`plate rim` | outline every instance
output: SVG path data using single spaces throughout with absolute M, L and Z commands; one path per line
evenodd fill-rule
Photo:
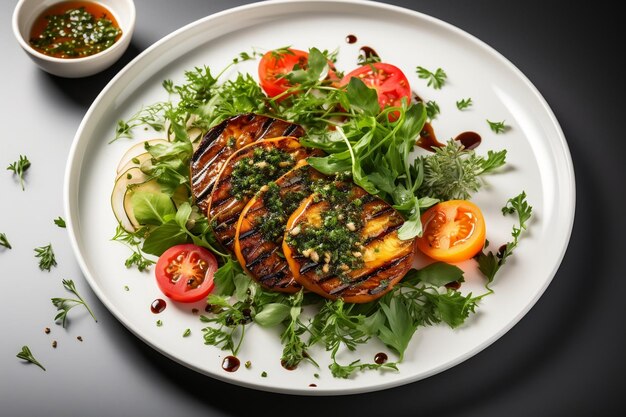
M 85 114 L 74 136 L 68 156 L 64 177 L 63 198 L 68 232 L 73 253 L 84 277 L 100 301 L 115 318 L 127 329 L 150 347 L 172 360 L 203 375 L 231 384 L 259 390 L 286 394 L 316 396 L 331 395 L 347 395 L 384 390 L 416 382 L 442 372 L 455 366 L 478 354 L 502 337 L 523 318 L 543 294 L 554 278 L 562 262 L 570 242 L 575 218 L 576 198 L 575 175 L 571 154 L 561 127 L 554 113 L 543 96 L 525 74 L 503 55 L 484 41 L 452 24 L 438 18 L 413 10 L 398 6 L 374 1 L 354 0 L 271 0 L 233 7 L 201 18 L 187 24 L 169 33 L 148 47 L 127 64 L 111 79 L 94 100 Z M 122 80 L 146 59 L 187 31 L 211 21 L 225 19 L 245 11 L 292 5 L 296 4 L 301 7 L 305 4 L 314 5 L 320 3 L 366 7 L 372 10 L 381 9 L 428 21 L 467 40 L 495 58 L 517 77 L 542 106 L 542 111 L 549 119 L 558 137 L 558 149 L 563 153 L 568 187 L 563 194 L 569 196 L 569 223 L 564 233 L 565 242 L 552 270 L 535 295 L 513 319 L 500 329 L 474 348 L 440 366 L 431 369 L 427 372 L 377 384 L 347 389 L 324 389 L 280 388 L 228 378 L 227 376 L 209 372 L 186 362 L 149 341 L 134 324 L 123 320 L 122 314 L 97 283 L 84 259 L 78 237 L 79 228 L 74 220 L 79 208 L 73 209 L 72 202 L 76 195 L 80 186 L 80 176 L 73 175 L 82 171 L 82 161 L 76 158 L 83 133 L 93 114 L 117 83 Z

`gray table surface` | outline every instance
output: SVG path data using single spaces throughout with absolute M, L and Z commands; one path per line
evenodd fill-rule
M 133 57 L 166 34 L 201 17 L 248 1 L 137 0 L 137 25 L 131 47 L 121 61 L 109 70 L 90 78 L 70 80 L 50 76 L 37 68 L 14 41 L 10 23 L 14 0 L 0 4 L 0 41 L 3 62 L 0 66 L 0 166 L 0 230 L 9 237 L 13 250 L 0 250 L 0 416 L 226 416 L 252 413 L 310 416 L 322 414 L 453 416 L 551 416 L 624 415 L 619 387 L 626 371 L 624 322 L 626 281 L 619 261 L 623 258 L 624 214 L 624 138 L 622 133 L 624 78 L 612 57 L 624 49 L 617 48 L 617 14 L 596 2 L 581 11 L 564 1 L 503 2 L 496 0 L 388 1 L 446 20 L 487 42 L 518 66 L 542 92 L 561 123 L 572 153 L 577 179 L 576 221 L 569 249 L 552 284 L 527 316 L 501 339 L 476 356 L 443 373 L 409 385 L 370 394 L 324 398 L 288 396 L 255 391 L 219 382 L 185 368 L 162 356 L 129 333 L 95 297 L 81 273 L 71 249 L 66 231 L 55 226 L 52 219 L 63 215 L 63 174 L 73 136 L 90 103 L 116 72 Z M 55 311 L 49 298 L 64 295 L 61 279 L 72 278 L 99 318 L 97 324 L 81 312 L 66 330 L 53 323 Z M 22 191 L 5 167 L 22 153 L 33 161 L 26 177 L 26 191 Z M 59 265 L 50 272 L 40 272 L 32 249 L 52 242 Z M 47 373 L 19 361 L 15 355 L 25 343 L 47 367 Z

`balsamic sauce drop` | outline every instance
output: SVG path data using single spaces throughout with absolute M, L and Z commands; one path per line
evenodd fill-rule
M 364 46 L 360 48 L 359 59 L 359 61 L 366 61 L 379 60 L 380 58 L 377 52 L 372 48 L 368 46 Z
M 240 360 L 234 356 L 229 355 L 224 358 L 222 363 L 222 367 L 225 371 L 229 372 L 233 372 L 237 371 L 240 365 Z
M 352 34 L 348 34 L 345 39 L 348 44 L 353 44 L 357 42 L 357 37 L 354 35 Z
M 387 362 L 388 358 L 387 354 L 384 353 L 384 352 L 380 352 L 376 354 L 374 360 L 375 363 L 381 365 Z
M 455 137 L 455 140 L 460 142 L 463 145 L 465 149 L 474 149 L 480 145 L 481 141 L 481 137 L 478 133 L 471 131 L 467 131 L 461 133 Z
M 165 300 L 161 299 L 155 299 L 152 303 L 150 308 L 153 314 L 158 314 L 164 311 L 167 305 Z

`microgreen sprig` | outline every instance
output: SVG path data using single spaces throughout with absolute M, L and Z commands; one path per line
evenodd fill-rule
M 48 244 L 48 245 L 40 247 L 34 249 L 36 258 L 40 258 L 39 265 L 39 269 L 50 271 L 52 267 L 57 266 L 55 255 L 52 248 L 52 244 Z
M 8 239 L 5 233 L 0 233 L 0 246 L 2 246 L 8 249 L 12 249 L 12 247 L 8 240 Z
M 31 163 L 26 156 L 20 154 L 19 160 L 10 164 L 6 169 L 14 172 L 13 173 L 19 177 L 20 182 L 22 190 L 25 190 L 24 181 L 24 175 L 26 171 L 31 167 Z
M 26 346 L 23 346 L 21 351 L 16 355 L 17 358 L 22 359 L 26 361 L 36 365 L 42 369 L 44 371 L 46 371 L 45 367 L 39 362 L 36 360 L 29 347 L 25 345 Z
M 436 69 L 434 73 L 421 66 L 419 66 L 415 69 L 419 77 L 419 78 L 428 80 L 427 86 L 431 86 L 435 89 L 440 89 L 446 83 L 447 75 L 443 69 L 439 68 Z
M 67 317 L 68 312 L 74 307 L 80 305 L 84 306 L 96 322 L 98 322 L 94 314 L 83 298 L 78 293 L 73 281 L 64 279 L 62 282 L 65 289 L 75 295 L 78 299 L 58 298 L 51 298 L 52 303 L 57 309 L 58 313 L 55 317 L 55 321 L 61 320 L 62 327 L 66 327 Z

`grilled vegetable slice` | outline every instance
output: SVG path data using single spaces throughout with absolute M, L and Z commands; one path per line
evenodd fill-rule
M 215 126 L 208 131 L 195 151 L 191 159 L 191 184 L 192 192 L 197 204 L 202 210 L 206 210 L 208 206 L 208 201 L 217 176 L 227 160 L 234 152 L 249 144 L 262 139 L 286 136 L 301 137 L 304 133 L 302 127 L 282 120 L 253 114 L 244 114 L 232 117 Z
M 227 250 L 234 251 L 234 240 L 237 223 L 242 210 L 248 202 L 261 187 L 275 180 L 295 166 L 298 161 L 319 153 L 319 151 L 303 148 L 295 137 L 281 137 L 253 143 L 246 146 L 234 153 L 227 161 L 218 176 L 209 201 L 208 216 L 217 239 Z
M 286 227 L 283 249 L 284 254 L 296 281 L 309 290 L 329 299 L 340 298 L 347 302 L 362 303 L 377 299 L 393 288 L 403 277 L 410 268 L 414 257 L 414 240 L 399 240 L 398 230 L 404 222 L 402 216 L 387 203 L 351 183 L 337 182 L 306 198 L 290 217 Z
M 242 211 L 236 229 L 234 250 L 239 262 L 250 275 L 265 288 L 282 292 L 295 292 L 302 287 L 295 281 L 282 252 L 282 242 L 285 228 L 288 218 L 304 199 L 312 193 L 313 188 L 327 182 L 325 176 L 307 164 L 305 160 L 301 160 L 294 169 L 289 171 L 275 181 L 262 188 L 256 196 L 251 199 Z

